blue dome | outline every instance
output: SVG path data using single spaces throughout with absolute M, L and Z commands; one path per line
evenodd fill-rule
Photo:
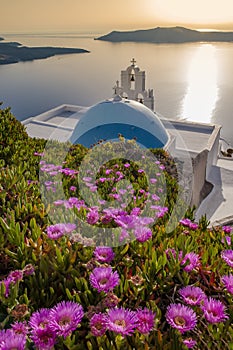
M 138 102 L 132 100 L 122 99 L 117 95 L 114 99 L 103 101 L 87 109 L 87 111 L 83 114 L 75 128 L 70 140 L 74 144 L 81 144 L 87 147 L 95 144 L 101 140 L 117 140 L 120 133 L 125 139 L 136 139 L 137 143 L 147 148 L 162 148 L 167 144 L 169 137 L 165 128 L 157 116 L 148 108 L 144 105 Z

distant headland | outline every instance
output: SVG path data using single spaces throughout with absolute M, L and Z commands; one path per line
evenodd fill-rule
M 74 48 L 52 47 L 30 47 L 22 46 L 22 44 L 15 42 L 3 42 L 4 38 L 0 38 L 0 65 L 16 63 L 26 61 L 32 61 L 38 59 L 43 59 L 57 55 L 69 54 L 80 53 L 87 53 L 90 52 L 84 49 Z
M 131 31 L 113 31 L 110 33 L 94 39 L 99 40 L 114 42 L 138 42 L 161 43 L 174 43 L 197 42 L 233 42 L 233 32 L 217 32 L 219 31 L 204 32 L 196 30 L 193 30 L 182 27 L 177 26 L 175 27 L 159 27 L 151 29 Z

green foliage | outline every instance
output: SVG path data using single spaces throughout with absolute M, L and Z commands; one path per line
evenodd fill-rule
M 28 136 L 24 127 L 19 121 L 17 121 L 8 108 L 3 110 L 0 109 L 0 157 L 1 161 L 5 161 L 7 163 L 11 163 L 12 161 L 11 159 L 14 154 L 15 153 L 20 142 L 23 141 L 27 142 Z
M 167 350 L 186 349 L 182 342 L 183 336 L 167 324 L 165 317 L 168 304 L 180 302 L 179 289 L 188 285 L 198 286 L 209 296 L 216 297 L 225 303 L 229 317 L 228 321 L 214 325 L 207 324 L 202 315 L 198 309 L 198 325 L 193 332 L 187 332 L 187 337 L 191 336 L 198 341 L 196 349 L 232 349 L 233 337 L 232 321 L 233 317 L 232 296 L 222 287 L 221 276 L 229 273 L 230 268 L 221 258 L 221 250 L 230 249 L 225 239 L 225 234 L 221 228 L 207 229 L 208 223 L 203 215 L 197 230 L 188 229 L 180 224 L 170 233 L 166 233 L 166 225 L 170 214 L 177 204 L 177 196 L 176 171 L 173 160 L 162 150 L 153 150 L 157 158 L 166 166 L 165 177 L 159 185 L 165 181 L 167 191 L 166 200 L 169 210 L 167 215 L 154 223 L 152 238 L 143 243 L 135 241 L 114 248 L 115 256 L 111 266 L 120 275 L 120 284 L 113 290 L 119 305 L 133 310 L 146 307 L 156 313 L 155 328 L 146 336 L 137 331 L 131 336 L 122 337 L 108 330 L 102 337 L 94 337 L 90 331 L 89 320 L 90 313 L 107 311 L 106 300 L 110 296 L 103 292 L 99 293 L 90 286 L 89 277 L 93 268 L 102 264 L 93 259 L 93 247 L 87 246 L 87 240 L 92 238 L 89 231 L 83 233 L 79 227 L 76 232 L 83 237 L 83 241 L 77 241 L 68 236 L 63 236 L 56 240 L 49 239 L 46 230 L 50 222 L 49 216 L 54 209 L 41 198 L 42 190 L 38 181 L 40 156 L 34 156 L 35 152 L 43 152 L 47 141 L 28 138 L 23 126 L 16 121 L 8 109 L 1 110 L 0 137 L 0 254 L 1 280 L 5 279 L 12 270 L 22 270 L 29 265 L 34 266 L 35 272 L 11 287 L 7 298 L 4 283 L 0 283 L 0 329 L 8 328 L 16 320 L 28 320 L 33 312 L 45 307 L 49 308 L 63 300 L 70 300 L 81 304 L 86 312 L 81 325 L 71 336 L 59 341 L 55 348 L 60 349 L 140 350 L 149 349 Z M 89 150 L 79 145 L 65 145 L 52 142 L 47 147 L 56 147 L 56 161 L 61 164 L 64 147 L 68 149 L 64 167 L 77 169 Z M 128 206 L 129 212 L 134 206 L 143 208 L 143 202 L 138 198 L 140 189 L 148 190 L 148 182 L 143 174 L 138 173 L 140 164 L 134 163 L 130 169 L 125 169 L 126 178 L 133 184 L 137 199 Z M 184 269 L 178 254 L 181 250 L 185 254 L 192 251 L 200 255 L 200 267 L 188 273 Z M 70 177 L 62 174 L 63 186 L 66 198 L 71 197 L 70 186 L 76 186 L 75 196 L 79 197 L 79 185 L 77 177 Z M 113 167 L 117 162 L 120 171 L 124 171 L 124 165 L 128 158 L 126 157 L 107 162 L 97 175 L 97 180 L 104 175 L 104 169 Z M 109 199 L 109 186 L 100 183 L 100 191 L 102 198 Z M 62 206 L 59 212 L 60 218 L 68 223 L 72 217 Z M 85 220 L 87 213 L 86 208 L 72 211 L 81 221 Z M 17 314 L 16 310 L 21 304 L 28 310 L 24 315 Z M 169 247 L 177 252 L 176 256 L 165 254 Z M 193 209 L 189 209 L 185 216 L 193 220 Z M 47 158 L 47 162 L 54 160 Z

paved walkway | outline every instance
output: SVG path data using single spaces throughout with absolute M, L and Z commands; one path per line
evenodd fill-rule
M 207 180 L 215 186 L 211 192 L 201 204 L 196 213 L 196 219 L 198 220 L 202 215 L 206 213 L 207 218 L 210 222 L 210 226 L 215 225 L 219 225 L 231 223 L 233 222 L 233 159 L 225 159 L 219 158 L 215 167 L 214 165 Z

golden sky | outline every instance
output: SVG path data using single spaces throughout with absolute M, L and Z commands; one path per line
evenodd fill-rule
M 53 32 L 65 31 L 69 32 L 85 32 L 104 33 L 113 30 L 125 30 L 149 28 L 160 26 L 168 26 L 181 25 L 192 28 L 205 28 L 229 30 L 233 30 L 233 0 L 117 0 L 115 1 L 109 0 L 5 0 L 0 0 L 0 33 L 10 33 Z

